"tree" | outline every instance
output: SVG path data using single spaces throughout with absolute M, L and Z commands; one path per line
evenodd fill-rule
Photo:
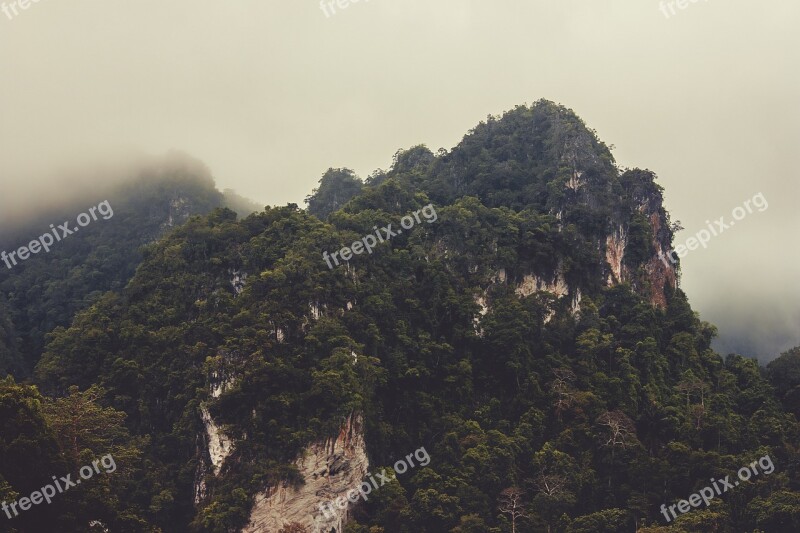
M 567 529 L 567 533 L 616 533 L 631 529 L 626 529 L 626 523 L 628 523 L 628 513 L 621 509 L 606 509 L 601 511 L 579 517 L 574 521 L 570 525 Z
M 767 365 L 767 374 L 770 380 L 775 387 L 778 397 L 787 409 L 800 418 L 800 347 L 796 347 L 780 355 L 780 356 Z
M 309 212 L 321 219 L 327 219 L 328 215 L 342 207 L 349 200 L 362 191 L 363 183 L 352 170 L 344 168 L 329 168 L 319 181 L 319 186 L 305 199 Z
M 516 523 L 518 519 L 523 518 L 527 516 L 525 507 L 522 501 L 522 497 L 524 493 L 519 487 L 510 487 L 505 489 L 500 493 L 499 500 L 498 510 L 502 513 L 510 516 L 512 523 L 512 533 L 516 533 Z
M 142 477 L 132 480 L 141 453 L 137 447 L 144 440 L 131 437 L 123 425 L 124 414 L 96 404 L 103 392 L 98 386 L 82 393 L 73 388 L 70 397 L 54 400 L 40 396 L 35 387 L 14 385 L 12 378 L 0 381 L 0 492 L 11 490 L 22 497 L 40 488 L 55 475 L 60 476 L 94 464 L 95 476 L 83 478 L 80 489 L 60 492 L 44 513 L 27 513 L 15 518 L 19 527 L 26 531 L 83 531 L 90 520 L 99 519 L 112 530 L 149 531 L 138 502 L 132 501 L 141 489 Z
M 127 441 L 129 436 L 124 424 L 126 414 L 111 408 L 103 408 L 99 403 L 105 392 L 101 387 L 94 385 L 82 393 L 77 386 L 70 387 L 68 396 L 56 399 L 48 399 L 43 405 L 43 412 L 50 426 L 54 428 L 62 448 L 67 454 L 73 465 L 79 464 L 81 451 L 88 449 L 96 456 L 108 453 L 114 444 Z
M 576 500 L 574 490 L 576 478 L 578 474 L 578 467 L 574 459 L 569 455 L 557 449 L 551 442 L 546 442 L 542 449 L 534 454 L 533 465 L 537 472 L 528 482 L 536 493 L 533 502 L 536 511 L 546 522 L 548 532 L 556 528 L 559 517 L 571 510 Z
M 554 408 L 559 421 L 561 421 L 562 413 L 571 407 L 576 402 L 577 392 L 574 387 L 576 376 L 574 372 L 567 368 L 557 368 L 553 370 L 555 378 L 551 383 L 550 389 L 551 393 L 554 397 Z
M 35 386 L 17 385 L 11 376 L 0 380 L 0 498 L 0 502 L 11 502 L 40 488 L 56 472 L 63 472 L 66 468 L 60 454 L 53 430 L 48 425 L 41 408 L 43 400 Z M 53 518 L 64 511 L 64 499 L 54 500 L 49 512 L 54 516 L 47 516 L 49 513 L 24 513 L 15 518 L 15 526 L 24 531 L 43 531 L 52 530 L 56 523 Z M 6 522 L 6 516 L 0 510 L 0 522 Z
M 449 532 L 452 533 L 483 533 L 488 530 L 488 528 L 484 520 L 477 514 L 470 514 L 461 517 L 458 525 Z
M 605 411 L 597 420 L 598 424 L 607 428 L 606 435 L 602 437 L 601 442 L 603 446 L 611 448 L 613 460 L 615 448 L 626 448 L 635 446 L 638 442 L 634 425 L 630 418 L 621 411 L 616 410 L 614 411 Z
M 800 531 L 800 495 L 795 492 L 783 491 L 773 492 L 769 497 L 757 497 L 747 506 L 748 513 L 759 528 L 765 531 Z
M 76 386 L 70 387 L 68 396 L 56 399 L 47 398 L 43 405 L 43 413 L 48 425 L 54 429 L 62 451 L 74 469 L 102 458 L 105 469 L 107 460 L 112 460 L 114 470 L 106 470 L 107 475 L 93 477 L 90 484 L 84 483 L 79 500 L 75 500 L 76 494 L 66 495 L 73 500 L 73 512 L 82 517 L 93 518 L 105 515 L 103 522 L 112 529 L 121 528 L 145 527 L 146 521 L 140 516 L 144 513 L 131 501 L 131 496 L 139 491 L 142 480 L 139 464 L 142 454 L 141 449 L 149 441 L 145 438 L 131 436 L 124 424 L 125 413 L 99 404 L 105 393 L 104 388 L 94 385 L 85 391 L 80 391 Z M 161 499 L 173 504 L 173 496 L 164 486 L 162 491 L 149 502 L 151 511 L 159 507 Z

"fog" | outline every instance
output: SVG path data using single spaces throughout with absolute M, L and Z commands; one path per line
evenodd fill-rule
M 367 0 L 325 12 L 317 1 L 207 0 L 58 2 L 42 0 L 10 17 L 0 10 L 0 223 L 7 224 L 58 199 L 78 196 L 97 187 L 142 154 L 161 154 L 176 148 L 206 162 L 220 189 L 230 188 L 263 204 L 301 203 L 328 167 L 351 167 L 364 177 L 377 167 L 387 168 L 395 151 L 423 142 L 433 150 L 456 145 L 464 133 L 485 117 L 544 97 L 571 107 L 610 145 L 620 166 L 649 168 L 658 174 L 672 218 L 687 228 L 675 240 L 682 242 L 761 191 L 770 208 L 751 214 L 683 259 L 682 283 L 696 311 L 720 328 L 719 349 L 767 358 L 800 343 L 800 299 L 797 239 L 800 222 L 796 204 L 800 188 L 793 155 L 800 141 L 800 75 L 798 69 L 800 3 L 784 0 L 761 4 L 739 0 L 708 0 L 661 12 L 658 0 L 577 1 Z M 75 171 L 93 161 L 92 172 Z

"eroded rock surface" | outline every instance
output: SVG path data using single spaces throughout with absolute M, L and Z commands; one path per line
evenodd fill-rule
M 347 419 L 336 438 L 312 444 L 306 448 L 296 462 L 305 483 L 296 487 L 286 483 L 269 489 L 264 493 L 257 495 L 249 524 L 242 533 L 277 533 L 285 525 L 296 522 L 304 526 L 312 533 L 341 533 L 349 515 L 350 503 L 336 515 L 330 513 L 326 516 L 320 508 L 320 504 L 335 500 L 349 491 L 358 487 L 368 471 L 369 466 L 364 439 L 363 420 L 360 415 L 353 415 Z

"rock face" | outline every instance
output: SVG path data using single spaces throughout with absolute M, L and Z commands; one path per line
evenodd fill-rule
M 555 278 L 551 281 L 547 281 L 535 275 L 525 275 L 522 281 L 515 290 L 515 293 L 524 297 L 539 291 L 545 291 L 553 293 L 558 297 L 564 296 L 570 291 L 564 279 L 563 274 L 559 268 Z
M 667 224 L 666 214 L 662 207 L 662 199 L 660 194 L 647 194 L 639 192 L 637 196 L 639 213 L 645 215 L 650 226 L 653 255 L 641 265 L 643 269 L 643 275 L 639 275 L 625 264 L 625 256 L 627 251 L 629 234 L 626 226 L 621 224 L 606 237 L 605 248 L 605 256 L 607 267 L 606 285 L 611 286 L 625 282 L 631 282 L 633 288 L 649 299 L 652 304 L 664 308 L 666 304 L 666 287 L 677 288 L 678 282 L 677 266 L 661 258 L 669 251 L 672 236 Z
M 481 320 L 489 311 L 489 307 L 487 301 L 486 293 L 485 292 L 481 295 L 474 295 L 474 302 L 480 306 L 479 312 L 480 313 L 473 318 L 473 326 L 474 330 L 479 337 L 483 337 L 484 332 L 480 325 Z
M 165 230 L 181 224 L 187 220 L 191 214 L 191 203 L 189 199 L 184 197 L 178 197 L 170 200 L 169 205 L 169 210 L 167 220 L 162 223 L 161 229 Z
M 357 488 L 368 472 L 369 467 L 364 438 L 362 415 L 351 415 L 345 422 L 336 438 L 313 444 L 307 447 L 295 463 L 305 483 L 296 487 L 286 483 L 269 489 L 264 493 L 258 495 L 251 516 L 249 525 L 243 529 L 243 533 L 278 533 L 282 527 L 292 523 L 299 523 L 313 533 L 341 533 L 349 515 L 350 502 L 338 515 L 324 514 L 319 505 L 346 495 L 348 491 Z
M 206 429 L 208 446 L 208 450 L 215 474 L 219 473 L 221 467 L 225 460 L 230 454 L 232 450 L 232 443 L 230 439 L 218 425 L 213 420 L 207 408 L 203 405 L 201 408 L 201 417 Z
M 232 286 L 235 296 L 239 296 L 244 289 L 246 282 L 247 277 L 247 273 L 237 269 L 229 269 L 228 272 L 232 276 L 230 282 Z
M 663 308 L 666 304 L 666 297 L 663 289 L 666 285 L 674 289 L 678 286 L 678 276 L 676 266 L 661 259 L 670 250 L 670 237 L 664 220 L 658 213 L 654 212 L 649 214 L 649 221 L 652 229 L 655 254 L 650 259 L 645 266 L 650 285 L 651 294 L 650 296 L 651 302 Z
M 607 236 L 606 243 L 606 260 L 611 270 L 607 280 L 607 285 L 610 286 L 625 281 L 623 266 L 623 261 L 627 240 L 626 232 L 624 227 L 620 226 L 617 230 Z
M 515 293 L 523 298 L 536 292 L 543 291 L 553 293 L 557 298 L 570 297 L 570 311 L 573 315 L 579 311 L 582 296 L 579 286 L 572 292 L 566 282 L 561 265 L 559 264 L 556 274 L 552 280 L 547 280 L 533 274 L 525 275 L 520 283 L 515 289 Z M 551 311 L 545 318 L 545 323 L 549 322 L 555 314 L 555 311 Z

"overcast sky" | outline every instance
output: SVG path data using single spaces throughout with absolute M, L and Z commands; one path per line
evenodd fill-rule
M 800 342 L 800 288 L 797 148 L 800 144 L 799 1 L 775 0 L 765 3 L 740 0 L 700 0 L 665 16 L 656 0 L 363 0 L 326 16 L 317 0 L 96 0 L 72 1 L 41 0 L 11 17 L 0 12 L 0 203 L 18 205 L 32 195 L 58 190 L 38 177 L 68 157 L 92 158 L 131 148 L 155 154 L 178 148 L 207 162 L 220 188 L 229 187 L 264 204 L 301 203 L 328 167 L 351 167 L 364 178 L 377 167 L 387 168 L 395 151 L 415 144 L 451 148 L 482 118 L 544 97 L 572 108 L 610 145 L 620 166 L 649 168 L 659 174 L 669 212 L 686 228 L 675 240 L 680 243 L 705 227 L 761 191 L 770 208 L 755 212 L 683 259 L 683 286 L 702 318 L 720 326 L 720 350 L 736 350 L 765 359 Z

